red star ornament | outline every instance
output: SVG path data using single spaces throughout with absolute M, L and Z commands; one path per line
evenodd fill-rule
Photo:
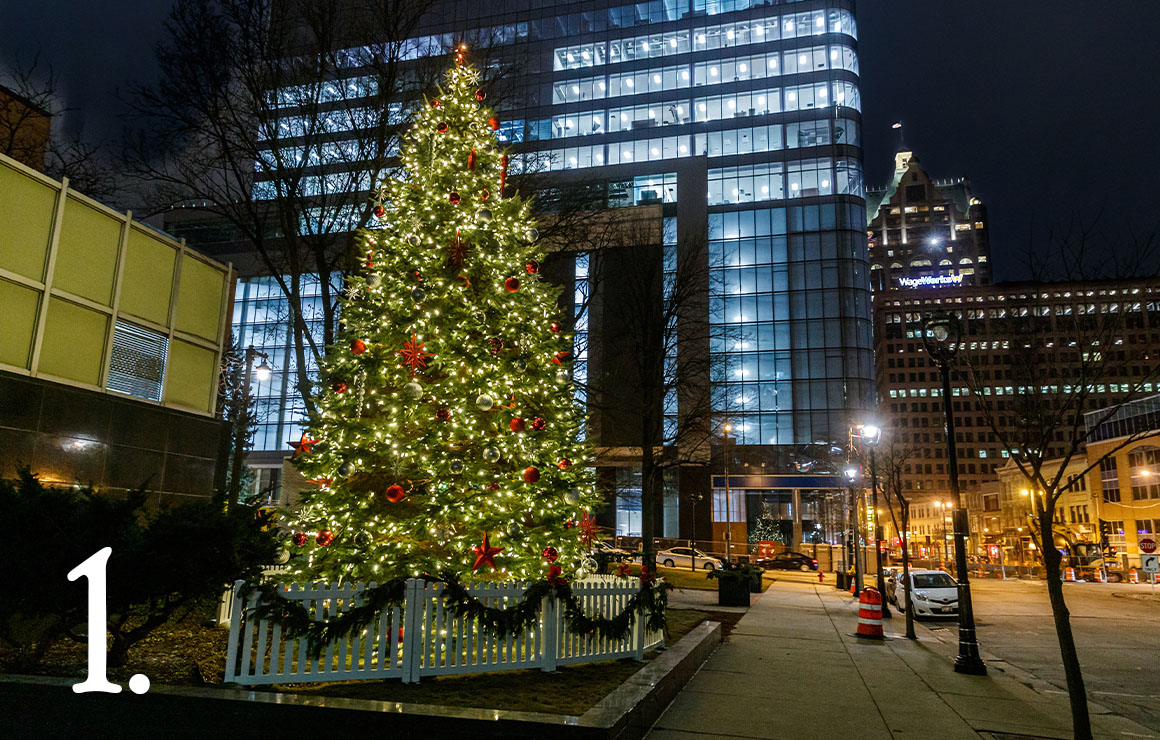
M 579 536 L 581 543 L 590 548 L 599 538 L 599 528 L 595 520 L 588 511 L 584 511 L 579 526 Z
M 427 359 L 434 356 L 434 353 L 424 351 L 427 343 L 419 343 L 417 339 L 417 335 L 413 333 L 411 339 L 404 342 L 403 349 L 395 352 L 403 358 L 403 364 L 410 367 L 411 375 L 414 376 L 417 370 L 421 368 L 426 368 L 427 364 Z
M 286 443 L 295 448 L 291 459 L 296 459 L 299 454 L 310 454 L 312 451 L 312 447 L 319 441 L 308 438 L 307 434 L 303 432 L 299 441 L 289 441 Z
M 477 571 L 481 566 L 485 565 L 490 566 L 494 571 L 496 568 L 494 561 L 494 556 L 506 548 L 500 547 L 490 547 L 489 535 L 485 533 L 481 545 L 473 546 L 472 551 L 476 556 L 472 569 L 473 572 Z

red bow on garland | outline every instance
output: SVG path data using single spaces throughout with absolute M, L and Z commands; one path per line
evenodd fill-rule
M 630 577 L 630 565 L 627 563 L 622 563 L 617 566 L 617 570 L 616 577 Z
M 640 579 L 642 585 L 648 585 L 655 584 L 657 577 L 655 573 L 650 571 L 647 565 L 642 565 L 641 570 Z
M 562 574 L 562 567 L 555 565 L 550 565 L 547 577 L 548 583 L 553 586 L 560 586 L 567 585 L 567 579 Z

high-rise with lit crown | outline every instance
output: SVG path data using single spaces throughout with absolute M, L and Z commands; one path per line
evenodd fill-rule
M 800 474 L 813 471 L 818 449 L 828 452 L 845 443 L 849 426 L 873 405 L 873 381 L 869 265 L 866 245 L 857 31 L 854 0 L 654 0 L 632 4 L 607 1 L 508 0 L 504 2 L 437 2 L 421 23 L 408 53 L 412 57 L 443 53 L 458 41 L 486 38 L 501 58 L 509 52 L 521 65 L 513 103 L 504 106 L 499 134 L 514 149 L 513 174 L 533 160 L 562 180 L 585 182 L 591 191 L 604 192 L 609 206 L 659 203 L 666 222 L 670 255 L 687 235 L 708 253 L 703 266 L 710 274 L 707 305 L 716 413 L 731 423 L 739 464 L 754 474 L 744 492 L 769 496 L 792 485 L 774 480 L 779 473 L 799 475 L 792 488 L 827 487 L 832 481 L 802 482 Z M 280 449 L 297 431 L 287 411 L 301 406 L 284 394 L 276 410 L 267 404 L 257 438 Z M 269 292 L 260 280 L 240 286 L 235 317 L 238 329 L 277 314 L 248 300 Z M 678 536 L 676 515 L 667 501 L 662 535 Z M 577 259 L 575 280 L 585 281 L 587 264 Z M 801 509 L 795 505 L 793 534 L 800 537 Z M 584 357 L 577 357 L 577 374 L 585 373 Z

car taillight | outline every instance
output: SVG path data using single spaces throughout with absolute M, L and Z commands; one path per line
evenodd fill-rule
M 815 565 L 817 564 L 817 560 L 815 559 L 811 559 L 811 564 Z

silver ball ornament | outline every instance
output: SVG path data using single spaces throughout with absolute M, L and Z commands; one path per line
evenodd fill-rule
M 481 208 L 477 213 L 477 217 L 480 222 L 486 224 L 490 223 L 492 221 L 493 215 L 490 209 L 486 208 Z
M 425 297 L 425 293 L 424 289 L 420 287 L 417 287 L 412 290 L 411 295 L 412 299 L 416 302 L 422 301 Z
M 449 468 L 452 473 L 457 474 L 462 473 L 464 469 L 464 463 L 460 460 L 456 459 L 451 461 L 449 465 Z
M 494 400 L 490 395 L 486 394 L 480 394 L 475 400 L 475 404 L 478 409 L 482 411 L 488 411 L 494 407 Z
M 536 228 L 530 228 L 527 233 L 527 241 L 533 242 L 539 239 L 540 234 Z
M 521 359 L 517 359 L 514 364 L 517 370 L 521 372 L 526 371 L 528 366 L 526 360 Z
M 419 237 L 416 235 L 411 235 L 408 239 L 408 243 L 412 246 L 418 246 L 420 241 Z
M 496 447 L 490 446 L 484 449 L 483 454 L 484 459 L 489 463 L 494 463 L 499 461 L 501 457 L 501 451 Z
M 345 477 L 349 476 L 353 473 L 355 469 L 353 464 L 349 462 L 345 462 L 339 467 L 338 471 L 339 475 Z
M 565 494 L 565 500 L 571 504 L 578 504 L 582 497 L 582 491 L 577 488 L 573 488 Z
M 565 385 L 570 382 L 570 376 L 567 370 L 559 370 L 554 377 L 554 382 L 558 385 Z
M 403 386 L 403 394 L 406 399 L 411 400 L 417 400 L 423 396 L 423 386 L 417 382 L 411 381 Z
M 367 277 L 366 281 L 368 286 L 374 288 L 380 286 L 382 282 L 382 278 L 380 274 L 374 273 Z

